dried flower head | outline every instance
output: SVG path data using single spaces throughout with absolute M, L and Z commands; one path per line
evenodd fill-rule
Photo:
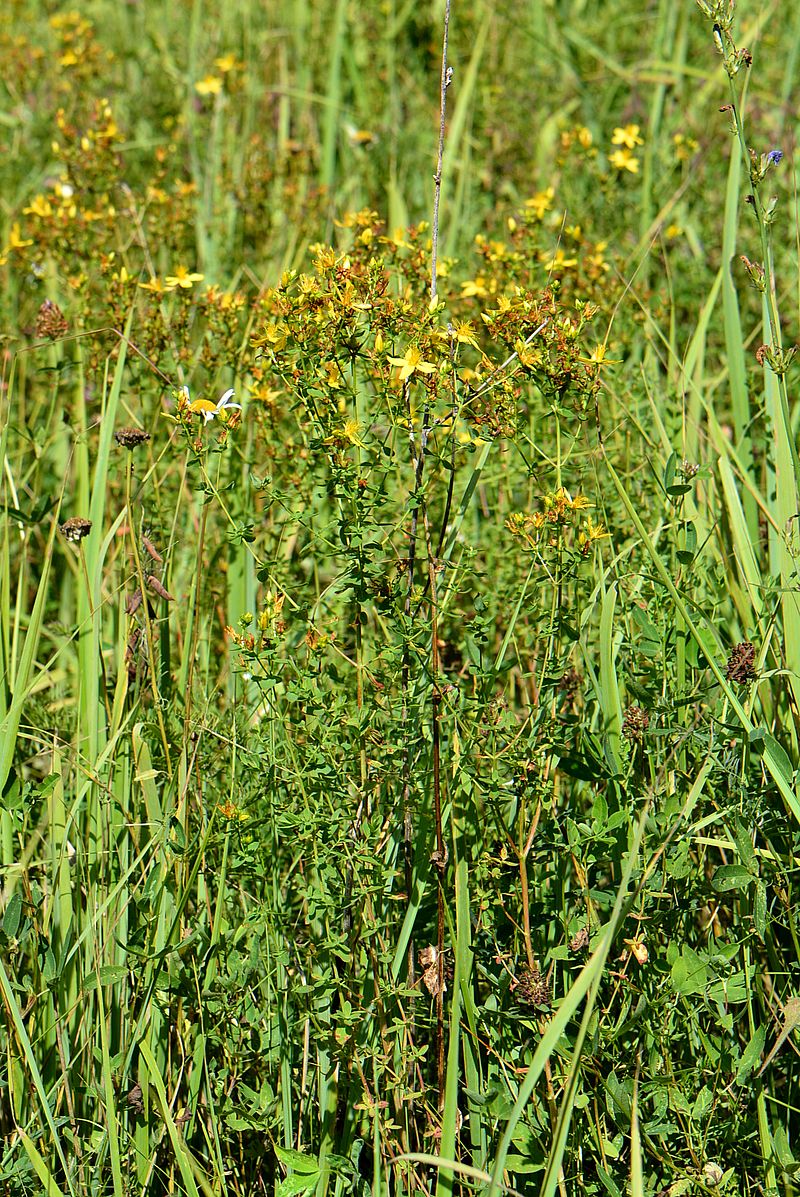
M 136 427 L 124 427 L 117 430 L 114 435 L 115 439 L 119 445 L 131 450 L 150 439 L 150 434 Z
M 60 529 L 65 539 L 74 542 L 78 542 L 88 536 L 91 530 L 92 522 L 86 518 L 80 517 L 72 517 L 66 521 L 61 525 Z
M 634 704 L 626 708 L 622 728 L 622 735 L 631 742 L 641 743 L 643 736 L 647 729 L 650 721 L 648 712 L 639 706 Z
M 69 326 L 59 306 L 47 298 L 41 305 L 37 314 L 35 329 L 36 336 L 40 338 L 47 338 L 54 341 L 66 334 Z
M 726 677 L 730 681 L 745 685 L 755 679 L 757 675 L 755 663 L 756 652 L 755 647 L 750 641 L 744 641 L 735 645 L 729 655 L 726 667 Z
M 526 967 L 516 982 L 516 992 L 520 1001 L 533 1006 L 546 1006 L 550 1004 L 550 989 L 544 974 L 537 968 Z

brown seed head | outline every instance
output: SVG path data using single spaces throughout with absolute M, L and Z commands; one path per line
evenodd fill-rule
M 115 439 L 118 444 L 131 450 L 150 439 L 150 434 L 136 427 L 124 427 L 117 430 L 114 434 Z
M 59 527 L 63 536 L 70 541 L 77 542 L 89 535 L 92 525 L 91 521 L 82 517 L 72 517 Z
M 35 328 L 36 336 L 40 338 L 47 338 L 54 341 L 63 336 L 67 333 L 69 326 L 59 306 L 47 298 L 41 305 L 38 311 Z
M 640 743 L 649 725 L 650 720 L 648 712 L 637 705 L 631 705 L 626 709 L 622 727 L 622 735 L 627 739 L 634 742 Z
M 533 1006 L 546 1006 L 550 1004 L 550 991 L 548 983 L 544 975 L 539 969 L 526 967 L 517 982 L 516 991 L 520 1001 Z
M 757 675 L 755 664 L 756 651 L 754 646 L 751 642 L 743 641 L 734 646 L 728 658 L 726 668 L 726 676 L 728 680 L 744 685 L 754 680 Z

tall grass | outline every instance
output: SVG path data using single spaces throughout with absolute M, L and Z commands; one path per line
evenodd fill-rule
M 798 785 L 797 515 L 800 505 L 791 321 L 797 264 L 785 100 L 795 79 L 799 28 L 778 28 L 778 5 L 658 5 L 452 6 L 438 252 L 431 302 L 431 234 L 443 4 L 171 6 L 97 4 L 82 12 L 10 9 L 4 40 L 3 191 L 2 555 L 0 559 L 0 1045 L 0 1174 L 4 1192 L 246 1194 L 793 1192 L 795 1177 Z

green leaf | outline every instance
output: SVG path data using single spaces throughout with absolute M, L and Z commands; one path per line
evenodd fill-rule
M 22 900 L 21 896 L 18 892 L 14 892 L 9 899 L 4 914 L 2 927 L 3 931 L 9 940 L 13 940 L 16 936 L 20 923 L 22 911 Z
M 743 865 L 721 865 L 715 872 L 712 879 L 712 888 L 718 893 L 728 892 L 732 890 L 745 890 L 753 880 L 753 876 Z
M 319 1172 L 308 1174 L 293 1173 L 282 1180 L 275 1190 L 275 1197 L 293 1197 L 297 1194 L 309 1192 L 315 1188 L 318 1180 Z
M 319 1172 L 319 1161 L 315 1158 L 293 1149 L 284 1148 L 276 1145 L 275 1150 L 279 1160 L 287 1167 L 295 1171 L 308 1174 Z
M 104 986 L 114 984 L 127 978 L 129 970 L 124 966 L 102 966 L 93 974 L 85 979 L 83 987 L 84 992 L 96 989 L 99 985 Z
M 758 880 L 756 885 L 755 898 L 753 906 L 753 921 L 756 932 L 762 940 L 765 938 L 766 931 L 767 909 L 767 891 L 764 882 Z
M 736 1083 L 741 1084 L 754 1070 L 761 1060 L 764 1048 L 766 1036 L 766 1029 L 764 1025 L 758 1027 L 743 1052 L 736 1071 Z

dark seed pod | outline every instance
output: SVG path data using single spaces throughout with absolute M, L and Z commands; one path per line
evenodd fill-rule
M 150 434 L 136 427 L 124 427 L 117 430 L 114 434 L 115 439 L 118 444 L 131 450 L 150 439 Z
M 89 535 L 92 525 L 91 521 L 82 517 L 72 517 L 66 521 L 61 525 L 60 529 L 65 539 L 73 542 L 77 542 Z

